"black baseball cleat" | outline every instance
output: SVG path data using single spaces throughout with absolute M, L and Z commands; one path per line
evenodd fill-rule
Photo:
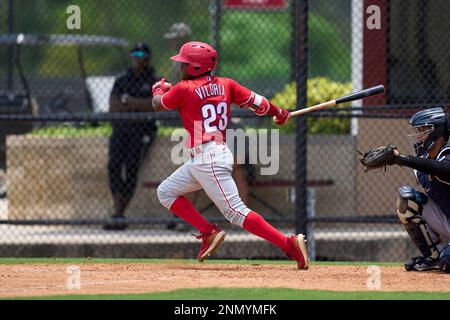
M 443 251 L 441 254 L 439 266 L 442 271 L 446 273 L 450 273 L 450 243 Z
M 446 261 L 443 259 L 441 259 L 439 265 L 440 270 L 441 270 L 446 273 L 449 273 L 450 275 L 450 264 Z
M 431 257 L 427 257 L 417 256 L 419 257 L 414 257 L 412 258 L 404 264 L 406 271 L 423 271 L 434 270 L 438 270 L 440 269 L 439 265 L 440 259 L 438 258 L 436 259 Z

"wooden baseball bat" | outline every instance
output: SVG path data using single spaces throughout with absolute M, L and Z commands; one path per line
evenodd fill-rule
M 291 116 L 297 116 L 302 114 L 335 106 L 335 105 L 347 102 L 363 99 L 367 97 L 381 93 L 385 91 L 385 87 L 382 85 L 377 85 L 345 96 L 309 107 L 291 112 L 290 111 Z M 273 117 L 274 122 L 276 119 L 276 117 Z

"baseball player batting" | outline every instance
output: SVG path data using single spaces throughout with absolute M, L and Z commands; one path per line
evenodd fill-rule
M 260 116 L 269 115 L 275 117 L 275 122 L 281 126 L 290 119 L 290 112 L 272 104 L 264 97 L 242 86 L 237 82 L 228 78 L 212 76 L 211 72 L 217 64 L 218 58 L 216 50 L 208 44 L 200 42 L 188 42 L 181 47 L 179 53 L 170 59 L 179 62 L 183 80 L 173 87 L 163 79 L 153 85 L 153 107 L 156 112 L 164 110 L 178 110 L 189 137 L 187 142 L 191 158 L 160 184 L 157 190 L 159 201 L 172 212 L 196 228 L 201 233 L 195 238 L 203 240 L 197 258 L 201 262 L 213 255 L 227 235 L 215 224 L 210 224 L 183 195 L 190 192 L 203 189 L 227 220 L 275 245 L 285 252 L 290 259 L 297 262 L 298 269 L 308 269 L 306 242 L 303 234 L 286 236 L 267 222 L 256 212 L 248 208 L 239 197 L 238 190 L 232 176 L 233 156 L 225 142 L 225 133 L 230 117 L 230 107 L 232 103 L 248 108 Z

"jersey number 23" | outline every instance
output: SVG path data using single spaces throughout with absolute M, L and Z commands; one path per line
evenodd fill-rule
M 220 102 L 216 107 L 212 104 L 207 104 L 202 107 L 203 125 L 206 133 L 210 133 L 214 132 L 218 130 L 222 131 L 226 129 L 228 121 L 228 117 L 227 113 L 228 109 L 226 102 Z M 218 125 L 211 125 L 218 117 L 219 119 Z

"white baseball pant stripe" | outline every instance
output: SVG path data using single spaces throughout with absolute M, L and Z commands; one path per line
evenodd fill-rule
M 180 167 L 170 176 L 161 183 L 157 190 L 158 197 L 162 205 L 169 209 L 178 197 L 187 193 L 203 189 L 227 220 L 236 225 L 242 227 L 246 217 L 251 210 L 244 204 L 239 196 L 238 190 L 232 176 L 232 170 L 234 159 L 232 154 L 226 144 L 216 144 L 214 141 L 201 146 L 202 152 L 198 154 Z

